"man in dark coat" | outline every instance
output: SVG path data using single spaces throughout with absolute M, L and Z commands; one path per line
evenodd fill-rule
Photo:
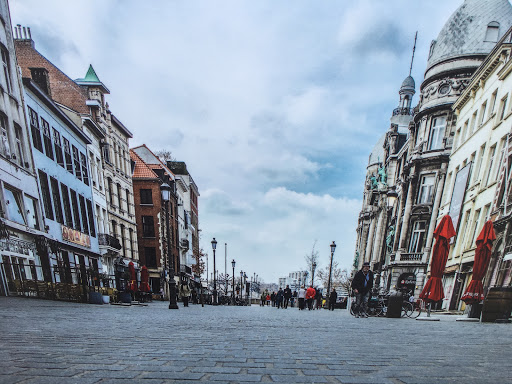
M 292 292 L 289 286 L 288 284 L 284 290 L 284 308 L 286 309 L 288 305 L 289 301 L 292 296 Z
M 329 310 L 333 310 L 334 312 L 334 308 L 337 300 L 337 293 L 335 289 L 333 288 L 330 294 L 329 299 Z
M 283 308 L 283 301 L 284 293 L 282 289 L 283 288 L 280 288 L 277 293 L 276 296 L 276 305 L 278 309 L 281 308 Z
M 355 294 L 357 310 L 356 317 L 368 317 L 366 312 L 370 293 L 373 287 L 374 278 L 373 273 L 370 269 L 370 264 L 367 262 L 365 262 L 361 270 L 356 273 L 352 282 L 351 286 Z

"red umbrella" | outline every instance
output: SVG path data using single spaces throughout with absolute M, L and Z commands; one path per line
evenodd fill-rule
M 476 247 L 475 258 L 473 268 L 473 277 L 464 294 L 461 299 L 468 304 L 473 304 L 484 300 L 483 287 L 482 280 L 487 270 L 490 261 L 492 246 L 492 244 L 496 237 L 492 221 L 487 221 L 485 224 L 476 241 L 477 249 Z
M 149 274 L 146 266 L 143 266 L 141 270 L 141 281 L 139 286 L 139 290 L 143 292 L 150 292 L 150 287 L 148 283 L 149 278 Z
M 133 262 L 130 262 L 129 265 L 130 281 L 128 285 L 128 289 L 134 292 L 137 291 L 137 281 L 136 274 Z
M 449 251 L 449 239 L 456 235 L 450 215 L 445 215 L 435 230 L 434 235 L 436 242 L 433 249 L 431 263 L 431 275 L 420 295 L 420 298 L 424 300 L 433 302 L 438 301 L 444 298 L 444 293 L 441 279 L 446 265 Z

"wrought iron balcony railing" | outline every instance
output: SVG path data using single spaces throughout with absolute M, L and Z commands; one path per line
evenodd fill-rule
M 414 116 L 414 109 L 410 108 L 397 108 L 393 110 L 393 116 L 404 115 Z
M 98 236 L 99 245 L 102 246 L 107 246 L 120 250 L 122 247 L 119 240 L 115 237 L 111 235 L 103 233 L 99 233 Z

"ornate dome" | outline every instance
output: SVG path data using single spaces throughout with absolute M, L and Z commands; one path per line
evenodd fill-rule
M 510 27 L 512 24 L 512 6 L 508 0 L 465 0 L 463 4 L 457 9 L 444 26 L 439 35 L 436 41 L 432 42 L 430 53 L 427 66 L 427 71 L 433 66 L 438 63 L 448 59 L 460 56 L 477 55 L 486 55 L 492 50 L 496 43 Z
M 413 92 L 414 94 L 415 90 L 415 82 L 412 76 L 408 76 L 403 82 L 400 89 L 401 92 L 406 91 Z

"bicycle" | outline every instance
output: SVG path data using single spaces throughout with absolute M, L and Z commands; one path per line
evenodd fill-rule
M 402 291 L 404 299 L 402 306 L 402 317 L 406 316 L 414 319 L 420 316 L 421 312 L 422 312 L 421 301 L 415 301 L 413 295 L 412 290 L 403 289 Z

